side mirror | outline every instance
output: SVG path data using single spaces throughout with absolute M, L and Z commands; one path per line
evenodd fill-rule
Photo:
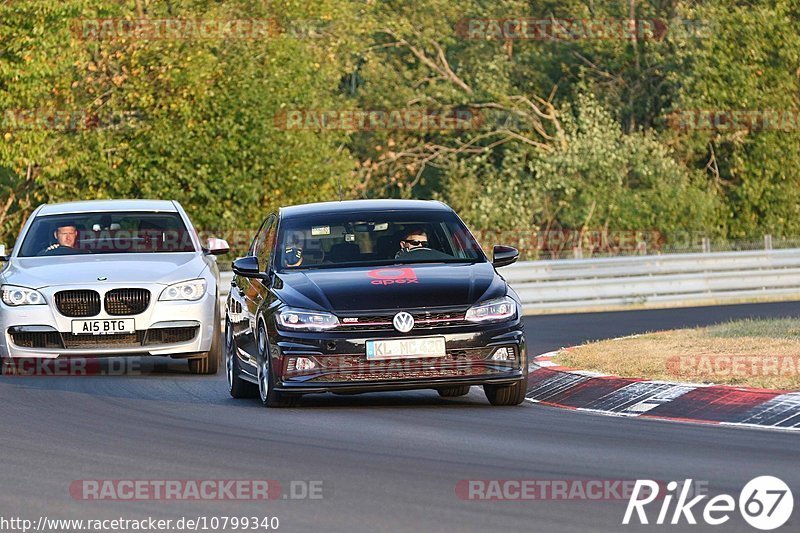
M 235 260 L 232 265 L 233 272 L 237 275 L 253 278 L 262 278 L 267 277 L 259 271 L 258 259 L 254 256 L 247 256 Z
M 0 245 L 0 262 L 6 262 L 9 260 L 9 256 L 6 253 L 5 245 Z
M 495 268 L 506 266 L 512 264 L 517 261 L 519 254 L 518 250 L 512 247 L 500 245 L 495 245 L 493 248 L 493 259 L 492 263 Z
M 231 250 L 226 240 L 211 237 L 213 238 L 208 238 L 207 245 L 204 250 L 206 254 L 216 255 L 220 255 L 228 253 Z

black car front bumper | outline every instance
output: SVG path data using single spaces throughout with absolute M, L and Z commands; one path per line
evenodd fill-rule
M 436 389 L 468 385 L 511 384 L 525 380 L 527 375 L 527 354 L 524 336 L 519 319 L 501 324 L 475 324 L 415 331 L 404 335 L 394 331 L 290 332 L 274 329 L 270 332 L 272 365 L 276 373 L 275 389 L 281 392 L 308 393 L 336 392 L 343 393 L 423 389 Z M 419 358 L 415 357 L 369 360 L 366 355 L 366 341 L 373 340 L 440 336 L 445 338 L 446 356 Z M 298 361 L 313 362 L 315 368 L 297 370 Z M 504 348 L 507 356 L 500 360 L 491 358 Z

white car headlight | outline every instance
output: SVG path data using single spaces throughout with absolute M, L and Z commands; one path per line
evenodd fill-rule
M 277 324 L 285 329 L 316 331 L 327 330 L 339 326 L 339 318 L 330 313 L 318 311 L 303 310 L 290 308 L 284 308 L 277 316 Z
M 29 288 L 10 285 L 1 285 L 0 290 L 2 293 L 2 301 L 7 305 L 12 306 L 35 305 L 46 305 L 45 299 L 39 291 Z
M 509 319 L 515 316 L 517 311 L 517 307 L 516 302 L 511 298 L 507 296 L 497 299 L 485 301 L 475 305 L 468 310 L 465 316 L 465 320 L 480 323 L 501 321 Z
M 207 285 L 205 279 L 196 279 L 173 284 L 165 288 L 159 297 L 159 301 L 176 301 L 180 300 L 189 301 L 195 301 L 200 299 L 205 294 Z

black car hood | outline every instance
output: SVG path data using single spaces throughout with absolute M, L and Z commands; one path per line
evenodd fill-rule
M 295 272 L 284 272 L 277 274 L 274 290 L 280 299 L 288 305 L 296 307 L 337 311 L 351 311 L 468 306 L 484 300 L 501 297 L 506 294 L 506 283 L 495 271 L 490 262 L 477 263 L 400 265 L 402 266 L 299 270 Z

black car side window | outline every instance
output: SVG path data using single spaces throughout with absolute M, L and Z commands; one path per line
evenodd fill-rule
M 266 237 L 266 234 L 270 227 L 272 221 L 272 217 L 270 214 L 262 223 L 259 229 L 254 238 L 248 253 L 249 256 L 257 256 L 263 242 Z
M 273 251 L 275 246 L 275 241 L 277 225 L 275 216 L 271 215 L 265 225 L 263 237 L 259 236 L 260 240 L 256 255 L 258 259 L 259 269 L 262 272 L 266 272 Z

